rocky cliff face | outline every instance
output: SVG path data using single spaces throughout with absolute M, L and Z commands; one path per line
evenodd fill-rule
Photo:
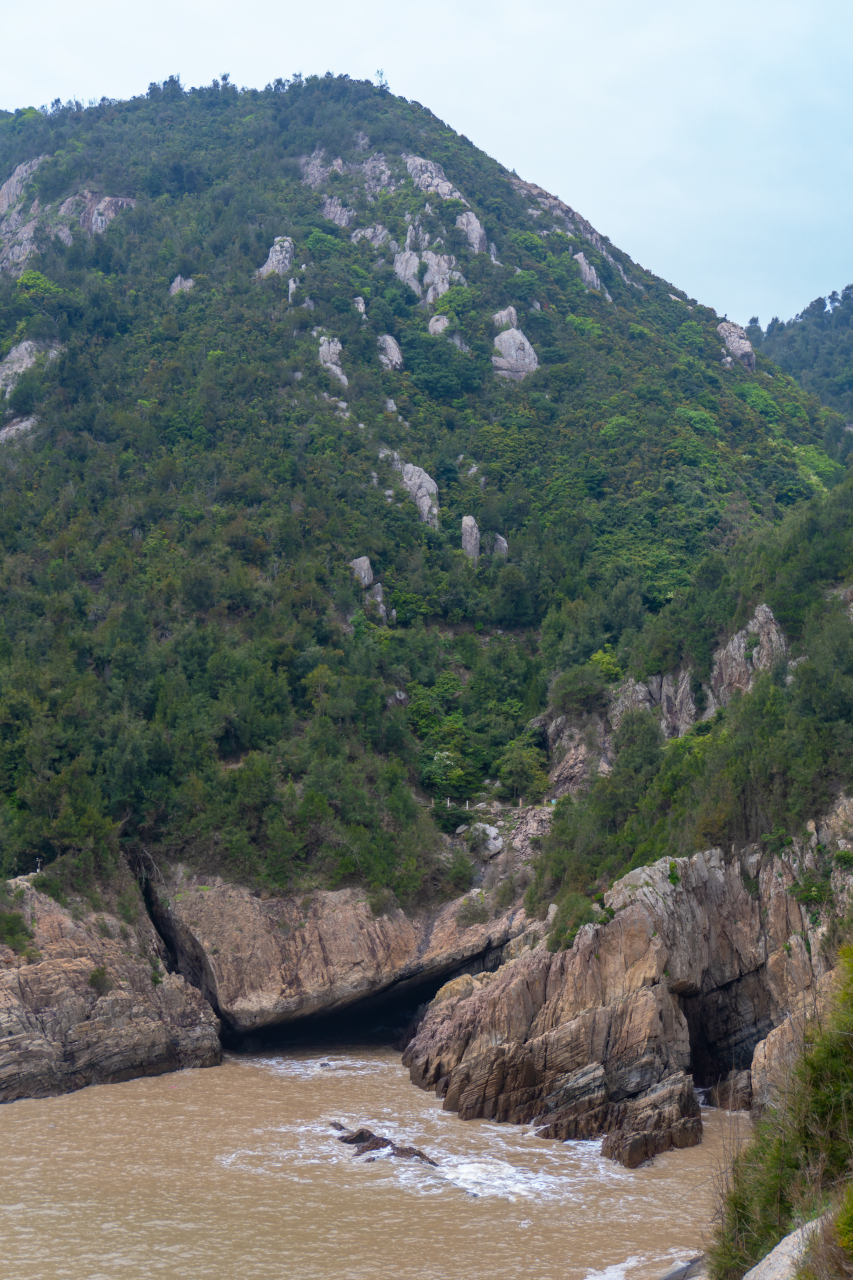
M 626 711 L 645 708 L 657 717 L 665 738 L 682 737 L 697 721 L 710 719 L 719 707 L 726 707 L 736 692 L 749 693 L 758 674 L 787 659 L 788 643 L 768 605 L 760 604 L 746 625 L 714 653 L 711 677 L 707 683 L 698 682 L 689 666 L 638 681 L 630 677 L 612 692 L 607 715 L 591 715 L 579 724 L 564 716 L 542 716 L 535 723 L 545 732 L 551 762 L 551 795 L 557 797 L 585 789 L 596 772 L 608 773 L 612 765 L 612 737 Z
M 38 168 L 49 156 L 40 156 L 19 165 L 0 187 L 0 269 L 16 275 L 23 271 L 29 258 L 35 250 L 36 232 L 40 229 L 70 245 L 72 241 L 72 228 L 79 225 L 90 236 L 102 233 L 113 219 L 124 210 L 135 207 L 136 199 L 126 197 L 105 196 L 85 190 L 59 204 L 41 205 L 38 199 L 34 199 L 30 181 Z
M 605 1134 L 604 1153 L 632 1166 L 657 1152 L 698 1142 L 702 1132 L 692 1078 L 707 1086 L 751 1068 L 755 1047 L 811 992 L 826 969 L 820 955 L 821 931 L 790 892 L 813 855 L 812 849 L 795 848 L 790 858 L 770 857 L 754 849 L 730 861 L 718 849 L 632 871 L 607 893 L 601 922 L 583 926 L 570 950 L 552 955 L 542 945 L 469 984 L 442 989 L 431 1004 L 404 1057 L 414 1083 L 437 1092 L 462 1117 L 537 1123 L 540 1136 L 568 1139 Z
M 477 958 L 485 958 L 528 930 L 531 924 L 519 904 L 489 920 L 466 925 L 456 919 L 465 900 L 457 899 L 437 911 L 409 915 L 394 905 L 377 917 L 363 891 L 318 892 L 304 897 L 263 897 L 243 887 L 183 875 L 179 868 L 173 883 L 154 892 L 153 917 L 170 948 L 176 969 L 205 995 L 232 1035 L 239 1036 L 320 1013 L 333 1013 L 401 984 L 426 981 L 450 973 Z
M 32 888 L 29 876 L 10 883 L 21 895 L 14 904 L 34 936 L 27 956 L 0 944 L 0 1102 L 67 1092 L 89 1084 L 119 1081 L 189 1067 L 211 1066 L 221 1058 L 217 1019 L 199 991 L 180 976 L 164 971 L 165 950 L 144 913 L 131 929 L 108 913 L 78 917 Z

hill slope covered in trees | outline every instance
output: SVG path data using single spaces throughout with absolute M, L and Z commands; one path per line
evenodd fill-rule
M 757 316 L 753 318 L 748 329 L 753 344 L 789 374 L 793 375 L 802 386 L 849 420 L 853 419 L 853 292 L 853 285 L 848 285 L 839 294 L 836 290 L 828 298 L 818 297 L 791 321 L 783 322 L 774 317 L 764 332 L 760 327 Z
M 554 673 L 579 670 L 600 682 L 701 655 L 790 568 L 801 519 L 817 522 L 834 551 L 809 563 L 799 635 L 825 623 L 823 586 L 852 570 L 844 529 L 849 498 L 845 422 L 759 354 L 756 370 L 723 360 L 717 315 L 635 264 L 567 206 L 501 167 L 419 105 L 362 82 L 323 77 L 240 91 L 226 82 L 185 93 L 175 79 L 131 101 L 21 111 L 0 119 L 1 218 L 0 357 L 35 356 L 9 389 L 0 448 L 0 845 L 6 875 L 47 861 L 53 886 L 108 880 L 124 842 L 174 850 L 208 869 L 278 887 L 359 881 L 409 900 L 465 884 L 466 867 L 442 860 L 431 797 L 464 801 L 498 778 L 506 796 L 542 794 L 547 761 L 526 724 L 545 707 Z M 602 839 L 634 820 L 657 829 L 656 844 L 709 838 L 704 828 L 661 828 L 655 808 L 684 807 L 713 744 L 727 741 L 725 723 L 712 725 L 688 772 L 661 772 L 672 750 L 652 742 L 624 806 L 592 815 Z M 737 827 L 737 787 L 720 835 L 765 821 L 761 804 Z M 462 517 L 475 517 L 482 543 L 478 561 L 462 548 Z M 800 702 L 790 732 L 821 725 L 821 706 Z M 368 595 L 349 563 L 367 556 L 380 593 Z M 616 866 L 611 855 L 585 863 L 581 883 Z M 840 743 L 853 721 L 853 708 L 841 710 Z M 791 820 L 817 801 L 812 786 Z

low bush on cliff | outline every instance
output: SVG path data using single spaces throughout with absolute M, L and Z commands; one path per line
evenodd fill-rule
M 21 913 L 0 909 L 0 944 L 8 947 L 18 954 L 27 950 L 32 939 L 32 933 L 27 926 Z
M 803 1052 L 792 1072 L 789 1085 L 775 1106 L 768 1109 L 756 1126 L 754 1139 L 737 1155 L 727 1178 L 709 1258 L 711 1280 L 738 1280 L 788 1233 L 839 1200 L 853 1177 L 853 949 L 847 947 L 839 955 L 839 980 L 832 1009 L 823 1022 L 808 1029 Z M 842 1214 L 842 1234 L 849 1219 Z

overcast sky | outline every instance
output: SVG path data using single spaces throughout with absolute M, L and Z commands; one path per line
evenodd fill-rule
M 381 67 L 393 92 L 419 101 L 502 163 L 563 198 L 640 263 L 735 320 L 789 318 L 818 296 L 853 282 L 853 238 L 850 227 L 853 108 L 853 6 L 843 0 L 744 0 L 736 5 L 679 0 L 417 0 L 325 0 L 314 4 L 287 0 L 157 0 L 108 6 L 101 0 L 40 0 L 38 6 L 5 2 L 1 105 L 7 109 L 61 100 L 132 96 L 175 72 L 186 86 L 202 84 L 227 71 L 238 85 L 262 86 L 278 76 L 331 72 L 372 79 Z

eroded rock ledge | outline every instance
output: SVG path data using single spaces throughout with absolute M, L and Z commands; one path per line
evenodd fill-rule
M 14 904 L 33 934 L 29 957 L 0 944 L 0 1102 L 69 1092 L 89 1084 L 114 1082 L 191 1067 L 212 1066 L 221 1060 L 217 1018 L 199 992 L 180 976 L 166 972 L 159 938 L 144 914 L 131 928 L 107 912 L 76 917 L 31 886 L 27 876 L 10 883 L 21 895 Z
M 726 860 L 718 848 L 683 859 L 663 861 L 627 874 L 606 896 L 602 922 L 582 927 L 571 950 L 552 955 L 541 946 L 502 966 L 496 973 L 449 984 L 437 994 L 403 1056 L 414 1083 L 435 1092 L 464 1119 L 483 1118 L 520 1123 L 536 1121 L 541 1136 L 565 1139 L 604 1135 L 603 1152 L 632 1167 L 658 1152 L 699 1142 L 702 1133 L 693 1076 L 705 1085 L 750 1068 L 755 1047 L 817 983 L 825 967 L 820 959 L 819 936 L 803 907 L 789 894 L 803 868 L 797 862 L 749 850 L 739 859 Z M 794 850 L 795 858 L 808 859 L 808 851 Z
M 317 1014 L 333 1013 L 407 982 L 424 982 L 452 973 L 477 957 L 488 957 L 530 928 L 531 922 L 518 904 L 489 921 L 464 927 L 456 921 L 462 899 L 448 903 L 437 911 L 408 914 L 395 905 L 376 916 L 363 890 L 319 891 L 305 897 L 262 897 L 259 893 L 212 878 L 184 876 L 178 868 L 174 881 L 151 892 L 151 909 L 156 925 L 170 948 L 176 969 L 202 992 L 235 1038 Z

